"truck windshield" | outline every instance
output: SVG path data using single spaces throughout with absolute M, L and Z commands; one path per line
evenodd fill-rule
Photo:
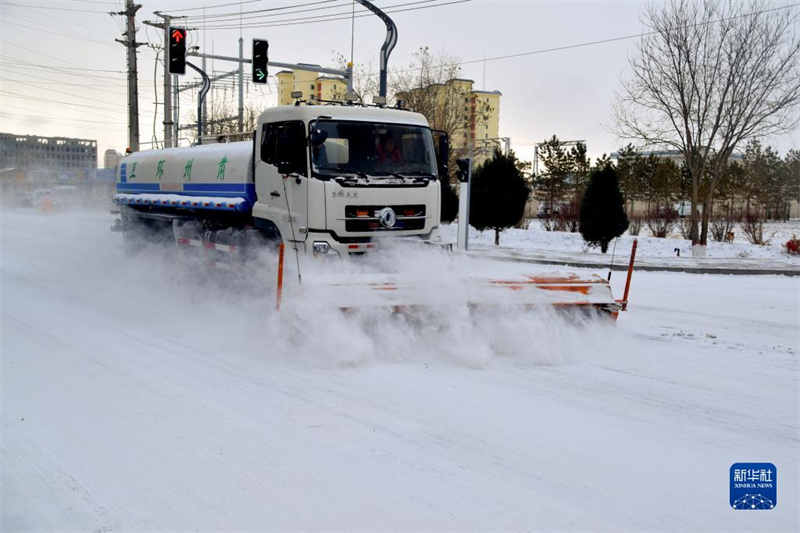
M 349 173 L 376 176 L 393 176 L 402 175 L 435 176 L 437 169 L 431 132 L 428 127 L 348 121 L 319 120 L 311 124 L 312 132 L 315 128 L 321 132 L 325 141 L 317 147 L 312 144 L 312 162 L 316 173 L 325 176 L 336 176 Z

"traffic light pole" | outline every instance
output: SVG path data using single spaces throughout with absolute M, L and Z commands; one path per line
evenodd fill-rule
M 384 99 L 384 105 L 387 94 L 387 81 L 388 63 L 389 57 L 397 42 L 398 36 L 397 28 L 392 19 L 370 1 L 366 0 L 356 0 L 357 2 L 371 11 L 380 18 L 385 23 L 387 32 L 384 44 L 383 44 L 380 52 L 379 92 L 379 96 Z
M 169 72 L 170 56 L 169 58 L 170 28 L 173 19 L 186 18 L 182 16 L 176 17 L 157 11 L 153 13 L 164 20 L 160 23 L 156 23 L 144 20 L 144 24 L 164 30 L 164 64 L 163 87 L 163 118 L 162 122 L 164 130 L 164 147 L 169 148 L 173 146 L 174 117 L 172 101 L 173 93 L 172 85 L 173 75 Z
M 238 70 L 239 96 L 238 131 L 240 132 L 244 131 L 244 85 L 243 81 L 244 67 L 244 51 L 243 38 L 239 37 L 239 57 Z
M 278 62 L 269 61 L 267 66 L 274 67 L 308 71 L 309 70 L 316 72 L 344 77 L 347 82 L 347 92 L 351 94 L 353 89 L 352 70 L 352 64 L 349 64 L 345 70 L 333 69 L 306 65 Z M 247 63 L 248 64 L 252 63 L 251 59 L 200 53 L 191 51 L 186 54 L 190 56 L 223 61 Z
M 202 69 L 187 61 L 185 64 L 200 74 L 203 80 L 203 84 L 199 93 L 197 115 L 197 143 L 198 145 L 202 144 L 203 130 L 203 119 L 204 121 L 203 111 L 205 98 L 210 89 L 211 83 L 209 77 L 206 72 Z
M 460 250 L 468 251 L 468 241 L 469 213 L 472 176 L 472 163 L 473 159 L 471 156 L 468 160 L 468 165 L 466 175 L 466 181 L 460 179 L 459 195 L 458 228 L 457 241 L 457 245 Z
M 163 120 L 164 132 L 164 148 L 172 148 L 173 131 L 172 128 L 173 124 L 172 115 L 172 89 L 171 84 L 172 76 L 169 72 L 169 48 L 168 44 L 170 41 L 170 29 L 171 15 L 158 15 L 163 17 L 164 37 L 164 78 L 163 82 L 164 102 Z

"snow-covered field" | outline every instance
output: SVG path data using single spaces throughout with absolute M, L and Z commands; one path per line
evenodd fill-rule
M 764 236 L 770 239 L 769 245 L 753 245 L 748 242 L 745 235 L 738 226 L 734 231 L 736 237 L 732 243 L 708 241 L 707 258 L 720 259 L 734 258 L 738 259 L 785 260 L 793 259 L 800 270 L 800 256 L 789 256 L 783 247 L 787 240 L 794 235 L 800 236 L 800 220 L 791 220 L 787 222 L 769 222 L 764 224 Z M 579 233 L 545 231 L 539 220 L 532 220 L 527 229 L 511 228 L 501 233 L 500 245 L 522 250 L 539 250 L 574 253 L 576 257 L 595 257 L 603 255 L 598 248 L 587 247 Z M 681 238 L 677 226 L 668 239 L 653 238 L 645 225 L 637 237 L 639 242 L 637 256 L 644 258 L 669 258 L 676 257 L 678 248 L 682 257 L 691 258 L 691 241 Z M 470 242 L 477 244 L 494 245 L 494 231 L 479 232 L 470 227 Z M 633 237 L 625 233 L 617 242 L 618 251 L 630 251 Z M 456 224 L 444 227 L 443 234 L 452 241 L 456 240 Z
M 1 530 L 115 530 L 442 529 L 796 531 L 800 528 L 798 366 L 800 350 L 800 279 L 781 276 L 729 276 L 636 272 L 629 309 L 614 327 L 602 323 L 570 324 L 546 311 L 496 313 L 472 318 L 455 310 L 412 323 L 398 317 L 331 314 L 312 304 L 275 315 L 271 260 L 252 271 L 254 283 L 248 289 L 212 280 L 178 260 L 148 252 L 126 259 L 106 213 L 40 214 L 6 210 L 2 214 L 2 521 Z M 733 511 L 728 504 L 728 470 L 734 462 L 773 462 L 778 468 L 778 507 L 769 511 Z M 403 260 L 420 276 L 488 266 L 500 273 L 541 267 L 411 252 Z M 620 296 L 624 276 L 614 275 L 614 291 Z

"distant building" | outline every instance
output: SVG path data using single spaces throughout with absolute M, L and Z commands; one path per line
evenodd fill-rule
M 473 140 L 476 153 L 476 165 L 490 156 L 494 149 L 503 145 L 499 137 L 499 111 L 501 92 L 495 91 L 473 90 L 474 80 L 457 78 L 450 81 L 441 87 L 449 90 L 436 91 L 434 86 L 416 91 L 429 90 L 435 99 L 445 101 L 445 93 L 451 96 L 454 91 L 463 96 L 463 117 L 465 127 L 456 133 L 450 141 L 451 148 L 460 157 L 466 155 Z M 293 105 L 297 99 L 292 97 L 292 93 L 299 93 L 299 99 L 312 103 L 317 102 L 344 101 L 348 83 L 342 78 L 333 76 L 321 75 L 315 69 L 321 66 L 308 64 L 308 70 L 284 70 L 277 73 L 279 105 Z M 409 100 L 401 93 L 396 96 L 401 100 Z M 432 117 L 426 117 L 433 123 Z M 483 110 L 488 110 L 484 115 Z
M 103 169 L 116 169 L 123 157 L 123 154 L 120 153 L 113 149 L 109 149 L 104 152 L 104 162 Z
M 503 146 L 499 134 L 500 99 L 503 94 L 499 91 L 477 90 L 473 88 L 474 80 L 456 77 L 445 84 L 437 84 L 422 88 L 414 89 L 410 93 L 424 92 L 437 103 L 432 108 L 438 110 L 448 105 L 452 106 L 461 104 L 460 98 L 464 98 L 462 109 L 464 127 L 455 132 L 450 140 L 451 151 L 458 157 L 465 157 L 473 146 L 475 151 L 475 166 L 492 156 L 494 149 Z M 397 99 L 412 101 L 414 95 L 399 93 Z M 435 117 L 427 117 L 435 128 Z M 454 95 L 458 95 L 459 102 L 453 102 Z
M 25 173 L 27 181 L 40 182 L 63 180 L 77 180 L 89 178 L 97 168 L 97 140 L 56 137 L 45 137 L 0 133 L 0 169 L 15 169 Z
M 320 65 L 310 65 L 300 64 L 308 67 L 308 70 L 284 70 L 277 73 L 276 77 L 278 81 L 278 105 L 292 105 L 297 100 L 290 95 L 294 93 L 300 93 L 300 99 L 311 102 L 320 101 L 344 101 L 347 85 L 346 81 L 342 78 L 333 76 L 321 75 L 314 68 L 321 68 Z

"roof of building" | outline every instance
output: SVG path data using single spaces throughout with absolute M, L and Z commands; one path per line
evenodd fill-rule
M 53 137 L 33 135 L 27 135 L 8 133 L 0 133 L 0 138 L 4 138 L 6 141 L 12 139 L 16 141 L 29 141 L 40 142 L 63 141 L 73 143 L 88 143 L 96 145 L 98 141 L 91 139 L 87 139 L 63 137 Z
M 502 96 L 502 92 L 495 90 L 490 91 L 484 90 L 473 90 L 472 92 L 476 94 L 482 94 L 493 95 Z

